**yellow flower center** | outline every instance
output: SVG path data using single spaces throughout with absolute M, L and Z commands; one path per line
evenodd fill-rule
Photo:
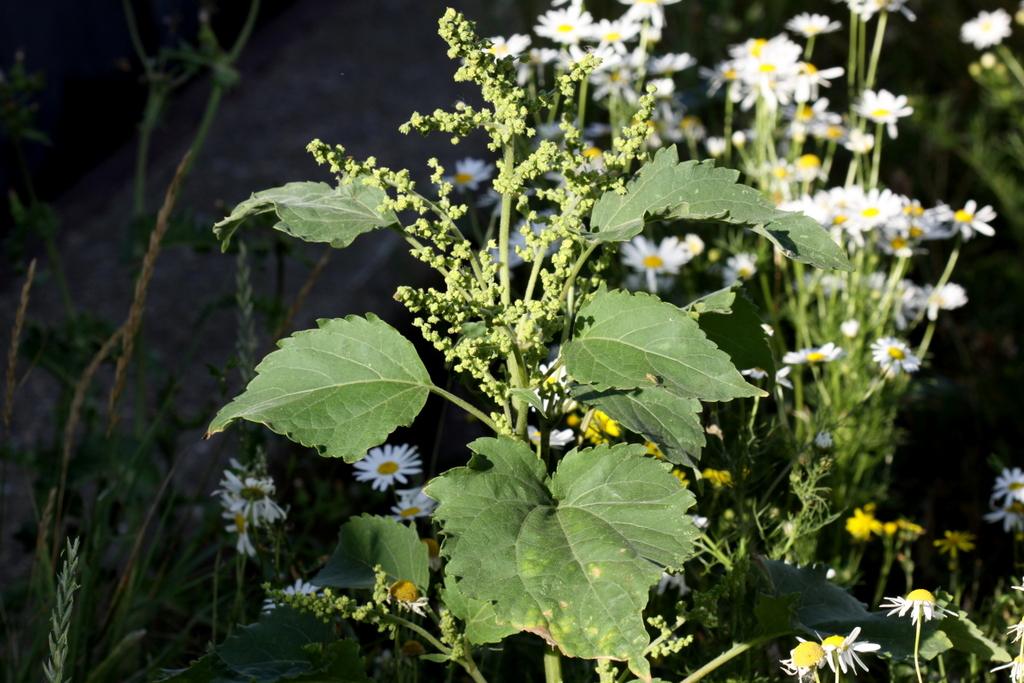
M 393 461 L 389 461 L 382 463 L 378 466 L 377 470 L 379 474 L 386 475 L 394 474 L 395 472 L 399 470 L 399 465 Z
M 465 173 L 459 173 L 455 175 L 455 180 L 456 184 L 466 184 L 472 181 L 473 178 L 471 174 Z
M 411 603 L 419 599 L 420 595 L 419 591 L 413 583 L 405 580 L 398 580 L 389 587 L 388 591 L 391 596 L 402 602 Z
M 955 212 L 955 218 L 954 216 L 956 222 L 968 222 L 973 221 L 974 215 L 965 211 L 961 209 Z
M 749 267 L 741 267 L 737 272 L 738 275 L 743 278 L 746 279 L 752 276 L 754 274 Z
M 426 545 L 428 550 L 428 557 L 433 558 L 439 557 L 439 546 L 436 540 L 432 538 L 421 538 L 420 541 Z
M 738 72 L 734 69 L 728 69 L 722 76 L 727 80 L 734 80 L 738 77 Z
M 695 128 L 702 125 L 702 122 L 700 118 L 696 116 L 691 115 L 683 117 L 680 123 L 680 128 L 686 130 Z
M 796 117 L 798 120 L 805 121 L 810 120 L 813 116 L 813 110 L 810 106 L 805 103 L 802 103 L 798 105 L 796 113 Z
M 664 262 L 662 258 L 656 255 L 651 255 L 643 258 L 643 263 L 645 267 L 653 269 L 658 268 L 664 265 Z
M 923 215 L 924 211 L 923 207 L 911 204 L 904 208 L 904 212 L 910 216 L 919 217 Z
M 834 635 L 829 637 L 822 641 L 823 646 L 831 645 L 837 648 L 841 648 L 845 642 L 845 638 L 838 635 Z
M 1024 484 L 1023 484 L 1019 482 L 1013 482 L 1015 483 L 1011 483 L 1008 487 L 1009 490 L 1019 490 L 1023 488 L 1024 488 Z
M 871 112 L 870 117 L 875 119 L 887 117 L 891 114 L 890 110 L 880 108 L 875 110 Z
M 753 44 L 751 48 L 751 54 L 756 57 L 760 56 L 763 47 L 768 41 L 765 39 L 756 39 Z
M 590 158 L 596 157 L 601 155 L 601 151 L 597 146 L 592 146 L 582 152 L 583 156 Z
M 241 513 L 237 513 L 234 519 L 237 533 L 241 534 L 245 533 L 246 527 L 246 522 L 245 517 Z
M 243 499 L 252 501 L 266 499 L 266 493 L 262 488 L 247 486 L 240 490 L 239 494 Z
M 828 126 L 826 133 L 826 137 L 830 139 L 838 139 L 842 137 L 844 133 L 843 128 L 839 126 Z
M 621 38 L 621 34 L 618 32 L 612 32 L 604 35 L 604 40 L 608 42 L 618 42 Z
M 906 600 L 912 601 L 936 603 L 935 596 L 929 591 L 922 589 L 916 589 L 907 594 Z
M 912 237 L 919 237 L 923 234 L 923 230 L 918 227 L 911 227 L 908 234 Z
M 570 24 L 562 24 L 557 27 L 557 31 L 563 33 L 567 33 L 573 31 L 574 27 Z
M 896 360 L 905 360 L 906 356 L 904 351 L 898 348 L 894 347 L 890 347 L 887 351 L 890 357 Z
M 759 66 L 759 72 L 769 73 L 777 71 L 775 65 L 766 63 Z
M 822 361 L 826 358 L 825 354 L 818 352 L 812 352 L 808 354 L 807 359 L 810 362 L 818 362 Z
M 421 512 L 421 508 L 413 506 L 401 511 L 400 516 L 403 518 L 413 517 Z
M 1014 501 L 1005 509 L 1009 512 L 1020 515 L 1024 515 L 1024 503 L 1018 501 Z
M 797 162 L 797 168 L 812 169 L 820 168 L 821 164 L 821 161 L 819 157 L 813 154 L 807 154 L 800 157 Z
M 809 668 L 817 665 L 825 655 L 823 648 L 817 643 L 808 641 L 799 644 L 791 653 L 794 666 L 801 668 Z
M 880 214 L 880 210 L 875 207 L 871 207 L 864 209 L 861 213 L 862 216 L 868 218 L 874 217 Z
M 845 222 L 848 218 L 847 216 L 843 215 L 837 215 L 833 220 L 833 224 L 836 225 L 840 225 Z
M 802 65 L 801 70 L 804 74 L 808 75 L 812 75 L 818 72 L 818 70 L 813 64 L 804 62 Z
M 891 247 L 895 250 L 903 249 L 908 244 L 907 240 L 901 237 L 896 237 L 891 240 Z

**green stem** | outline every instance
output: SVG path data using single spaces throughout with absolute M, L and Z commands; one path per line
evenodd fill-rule
M 945 268 L 938 282 L 935 286 L 934 291 L 938 291 L 947 283 L 956 264 L 959 255 L 962 242 L 962 237 L 958 235 L 955 243 Z M 927 329 L 920 345 L 917 350 L 916 355 L 923 360 L 924 355 L 928 350 L 935 327 L 935 321 L 931 321 Z
M 1024 71 L 1019 62 L 1010 50 L 1004 44 L 996 45 L 996 49 L 1010 70 L 1023 87 L 1024 85 Z
M 509 235 L 511 219 L 512 201 L 511 195 L 502 193 L 502 203 L 498 245 L 499 251 L 501 298 L 501 303 L 507 306 L 511 303 L 511 292 L 509 258 Z M 503 179 L 508 181 L 511 177 L 514 160 L 514 139 L 510 139 L 505 145 L 502 173 Z
M 451 650 L 434 637 L 430 632 L 418 625 L 401 617 L 391 614 L 386 614 L 381 616 L 381 620 L 406 628 L 420 635 L 429 643 L 444 655 L 451 655 Z
M 919 661 L 919 650 L 921 630 L 923 619 L 919 616 L 916 627 L 914 651 L 914 660 L 915 668 L 918 680 L 918 683 L 924 683 Z
M 871 89 L 873 86 L 887 22 L 888 12 L 883 9 L 880 14 L 871 56 L 871 59 L 864 85 L 865 89 Z
M 869 184 L 867 188 L 869 190 L 877 187 L 879 173 L 881 153 L 883 137 L 883 124 L 879 123 L 876 126 L 875 143 Z
M 427 388 L 432 392 L 443 397 L 467 411 L 482 422 L 497 434 L 499 431 L 496 424 L 490 419 L 490 417 L 469 403 L 457 396 L 435 385 L 431 385 Z
M 559 650 L 551 646 L 547 646 L 544 656 L 545 683 L 562 683 L 561 654 Z
M 757 638 L 742 643 L 736 644 L 731 648 L 706 664 L 683 680 L 681 683 L 694 683 L 699 680 L 712 671 L 739 655 L 754 647 L 770 640 L 780 634 L 775 634 L 774 636 Z

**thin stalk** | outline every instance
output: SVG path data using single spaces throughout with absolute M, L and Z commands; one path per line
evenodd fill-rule
M 736 644 L 731 648 L 706 664 L 683 680 L 681 683 L 694 683 L 699 680 L 712 671 L 739 655 L 754 647 L 771 640 L 771 637 L 762 637 L 741 643 Z
M 499 431 L 496 424 L 492 421 L 490 417 L 469 403 L 457 396 L 435 385 L 431 385 L 427 388 L 432 392 L 454 403 L 468 412 L 478 419 L 496 433 Z
M 918 680 L 918 683 L 924 683 L 919 661 L 919 652 L 921 629 L 924 618 L 918 618 L 916 627 L 914 651 L 914 660 L 915 668 Z
M 873 151 L 873 155 L 869 185 L 867 187 L 868 191 L 877 187 L 880 165 L 883 136 L 883 123 L 876 123 L 875 145 Z
M 947 283 L 956 264 L 962 243 L 962 237 L 958 236 L 944 270 L 936 286 L 934 291 L 938 291 Z M 927 328 L 923 339 L 917 350 L 916 354 L 919 358 L 923 358 L 929 347 L 935 326 L 935 321 L 932 321 Z
M 1019 62 L 1010 50 L 1004 44 L 996 45 L 996 49 L 1010 70 L 1021 85 L 1024 86 L 1024 71 Z
M 877 67 L 881 50 L 888 17 L 888 12 L 883 9 L 879 16 L 870 62 L 864 85 L 864 89 L 872 89 L 876 75 Z
M 511 303 L 511 291 L 509 257 L 509 235 L 511 219 L 512 201 L 511 195 L 502 194 L 501 216 L 499 230 L 499 261 L 501 293 L 501 303 L 507 306 Z M 506 178 L 510 176 L 514 162 L 514 140 L 510 140 L 505 144 L 502 173 Z

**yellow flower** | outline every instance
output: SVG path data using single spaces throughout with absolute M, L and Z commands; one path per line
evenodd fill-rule
M 621 428 L 618 423 L 602 411 L 596 409 L 592 416 L 586 431 L 585 438 L 594 445 L 598 445 L 609 441 L 609 437 L 619 437 L 621 434 Z
M 944 531 L 945 539 L 937 539 L 933 541 L 934 546 L 938 547 L 940 554 L 949 554 L 952 560 L 956 560 L 958 556 L 959 551 L 969 552 L 975 548 L 973 541 L 976 537 L 975 535 L 965 531 Z
M 645 441 L 644 444 L 647 448 L 647 454 L 655 457 L 659 459 L 665 459 L 665 457 L 658 446 L 652 442 L 648 441 Z
M 882 522 L 875 518 L 874 511 L 876 506 L 872 503 L 864 506 L 863 508 L 856 508 L 853 515 L 846 520 L 846 529 L 857 541 L 870 541 L 872 534 L 881 534 L 884 528 Z
M 922 526 L 905 519 L 900 519 L 896 521 L 901 531 L 905 532 L 906 540 L 911 541 L 915 540 L 925 532 Z
M 734 481 L 731 473 L 725 470 L 716 470 L 708 468 L 702 471 L 702 476 L 710 482 L 715 488 L 730 487 L 734 486 Z
M 670 472 L 678 478 L 679 478 L 681 486 L 685 486 L 689 484 L 689 480 L 686 473 L 682 470 L 678 469 L 674 469 Z
M 895 535 L 899 529 L 899 524 L 893 521 L 883 522 L 883 531 L 887 537 L 891 537 Z

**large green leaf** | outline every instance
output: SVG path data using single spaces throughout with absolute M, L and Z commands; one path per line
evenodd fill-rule
M 409 425 L 423 407 L 432 383 L 412 344 L 391 327 L 372 314 L 364 318 L 352 315 L 344 319 L 318 320 L 319 329 L 299 332 L 280 342 L 280 348 L 267 356 L 256 368 L 257 376 L 240 395 L 218 413 L 210 426 L 207 436 L 222 430 L 233 420 L 240 418 L 264 424 L 270 429 L 304 445 L 316 447 L 321 454 L 354 462 L 364 457 L 368 449 L 383 442 L 396 427 Z
M 603 242 L 625 241 L 640 233 L 646 222 L 656 220 L 674 220 L 713 221 L 743 225 L 768 238 L 790 258 L 824 268 L 852 270 L 852 266 L 842 249 L 831 239 L 827 231 L 813 219 L 802 214 L 781 211 L 755 189 L 738 183 L 739 172 L 732 169 L 716 168 L 713 160 L 679 162 L 676 147 L 672 146 L 658 151 L 654 159 L 643 166 L 626 186 L 624 193 L 607 192 L 596 202 L 591 215 L 591 231 L 583 236 L 589 240 Z
M 279 220 L 274 228 L 309 242 L 329 243 L 336 248 L 347 247 L 359 234 L 396 223 L 397 219 L 392 211 L 380 212 L 378 208 L 386 196 L 383 190 L 358 183 L 351 183 L 333 187 L 321 182 L 293 182 L 280 187 L 254 193 L 251 198 L 238 205 L 231 214 L 214 226 L 214 232 L 222 242 L 222 248 L 226 250 L 233 234 L 246 219 L 267 212 L 275 212 Z
M 456 582 L 450 575 L 445 577 L 445 587 L 441 592 L 442 601 L 449 610 L 466 624 L 465 633 L 471 643 L 476 644 L 497 643 L 507 636 L 519 631 L 509 624 L 498 623 L 494 607 L 490 602 L 467 597 L 460 591 Z
M 365 514 L 348 520 L 340 529 L 338 546 L 324 567 L 311 582 L 315 585 L 337 588 L 374 588 L 376 580 L 374 568 L 379 565 L 387 574 L 391 583 L 398 580 L 411 581 L 424 593 L 428 586 L 429 577 L 428 550 L 414 527 L 389 518 Z
M 442 550 L 449 558 L 447 573 L 458 578 L 458 589 L 469 598 L 492 601 L 497 620 L 541 636 L 570 656 L 625 660 L 636 675 L 650 681 L 649 665 L 642 655 L 649 641 L 642 617 L 650 586 L 660 579 L 663 566 L 680 566 L 690 555 L 697 532 L 686 510 L 695 500 L 662 463 L 644 456 L 644 446 L 623 444 L 569 452 L 562 460 L 549 481 L 543 464 L 526 444 L 510 440 L 487 438 L 469 444 L 476 454 L 468 466 L 450 470 L 427 486 L 427 492 L 441 503 L 435 514 L 446 537 Z
M 707 401 L 726 401 L 734 398 L 765 395 L 763 391 L 745 382 L 726 354 L 707 338 L 696 322 L 684 311 L 651 295 L 618 291 L 609 292 L 602 289 L 579 311 L 574 339 L 565 345 L 563 353 L 568 374 L 583 383 L 604 385 L 618 389 L 648 388 L 659 385 L 678 398 L 695 398 Z
M 243 627 L 217 648 L 217 655 L 233 672 L 261 683 L 275 681 L 283 677 L 291 678 L 320 669 L 317 653 L 308 649 L 310 645 L 332 643 L 338 639 L 333 626 L 312 614 L 285 607 L 280 607 L 263 616 L 258 623 Z
M 729 311 L 709 311 L 699 316 L 698 323 L 702 331 L 723 351 L 729 355 L 734 365 L 740 369 L 759 368 L 768 373 L 770 377 L 774 377 L 775 369 L 773 358 L 766 334 L 761 326 L 763 322 L 754 303 L 748 298 L 742 290 L 736 290 L 736 296 Z
M 862 627 L 860 641 L 880 644 L 879 654 L 902 660 L 913 659 L 915 630 L 909 617 L 888 617 L 886 611 L 869 612 L 867 606 L 828 580 L 822 567 L 798 567 L 782 562 L 760 558 L 758 562 L 769 587 L 769 595 L 776 598 L 792 594 L 800 594 L 792 618 L 792 625 L 813 636 L 848 635 L 856 627 Z M 1009 661 L 1009 655 L 996 644 L 982 635 L 980 630 L 967 618 L 966 613 L 960 612 L 960 616 L 934 619 L 923 623 L 919 656 L 927 660 L 946 650 L 954 648 L 991 657 L 1000 661 Z
M 642 435 L 648 440 L 656 444 L 670 462 L 695 467 L 706 441 L 705 434 L 700 422 L 701 402 L 695 399 L 677 397 L 660 386 L 627 390 L 612 389 L 593 385 L 575 385 L 571 389 L 574 398 L 582 403 L 596 406 L 631 431 Z

